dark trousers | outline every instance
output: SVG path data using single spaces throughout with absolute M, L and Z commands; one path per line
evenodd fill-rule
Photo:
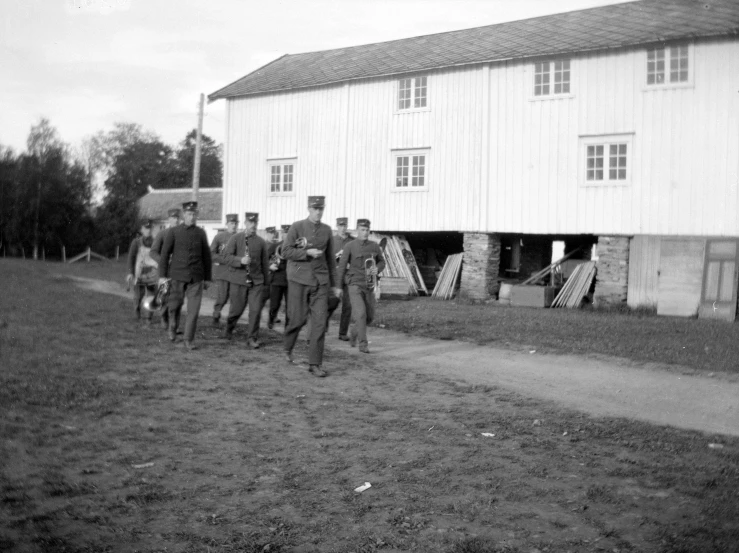
M 287 293 L 288 289 L 287 285 L 273 285 L 270 286 L 270 294 L 269 299 L 270 303 L 269 312 L 269 323 L 273 324 L 276 318 L 283 299 L 285 300 L 285 311 L 286 313 L 285 328 L 287 328 L 289 320 L 288 311 L 288 300 Z
M 186 297 L 187 301 L 186 318 L 184 334 L 184 340 L 188 341 L 192 341 L 195 335 L 202 298 L 203 286 L 203 281 L 195 282 L 185 282 L 172 279 L 168 304 L 169 318 L 169 328 L 177 331 L 179 324 L 181 311 Z
M 375 313 L 375 298 L 374 293 L 366 288 L 355 285 L 348 285 L 352 309 L 352 323 L 351 334 L 358 337 L 360 346 L 368 346 L 367 333 L 367 326 L 373 321 Z
M 263 297 L 264 284 L 255 284 L 250 287 L 242 285 L 231 283 L 230 291 L 231 295 L 231 300 L 227 322 L 227 332 L 231 333 L 248 304 L 249 310 L 247 334 L 249 338 L 257 339 L 258 337 Z
M 348 286 L 344 284 L 341 305 L 342 306 L 341 313 L 339 331 L 339 336 L 347 336 L 351 320 L 351 315 L 352 311 L 351 302 L 349 295 Z
M 287 305 L 289 312 L 289 323 L 284 335 L 284 347 L 286 351 L 292 351 L 298 338 L 300 331 L 305 324 L 310 320 L 310 328 L 309 365 L 321 365 L 323 356 L 325 334 L 327 315 L 328 285 L 305 285 L 290 281 L 288 284 Z
M 230 282 L 219 278 L 216 282 L 216 300 L 214 306 L 213 317 L 216 321 L 220 319 L 222 309 L 229 299 L 230 291 Z
M 142 303 L 146 296 L 147 290 L 152 296 L 156 291 L 156 285 L 135 284 L 133 290 L 133 298 L 136 317 L 140 317 Z M 151 319 L 153 314 L 151 311 L 146 311 L 146 318 Z

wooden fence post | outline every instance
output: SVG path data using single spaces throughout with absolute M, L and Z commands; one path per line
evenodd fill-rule
M 116 245 L 115 254 L 116 261 L 120 260 L 119 259 L 119 245 Z
M 62 262 L 65 263 L 66 263 L 66 252 L 65 247 L 66 246 L 62 245 Z
M 45 253 L 45 247 L 42 247 L 42 261 L 46 262 Z
M 88 245 L 86 258 L 88 263 L 91 261 L 91 247 L 89 246 Z

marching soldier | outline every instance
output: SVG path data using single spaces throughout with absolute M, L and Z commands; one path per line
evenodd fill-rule
M 226 214 L 226 230 L 219 232 L 214 238 L 211 244 L 210 249 L 214 264 L 213 269 L 213 276 L 216 286 L 216 300 L 214 305 L 213 318 L 213 325 L 218 327 L 223 307 L 229 299 L 230 285 L 228 278 L 228 267 L 223 252 L 229 240 L 236 232 L 239 220 L 237 214 Z
M 287 266 L 289 323 L 285 332 L 284 343 L 286 359 L 293 363 L 292 352 L 301 329 L 310 317 L 311 329 L 309 352 L 309 371 L 316 376 L 323 377 L 327 375 L 322 366 L 328 302 L 329 287 L 333 288 L 337 297 L 341 297 L 341 290 L 336 279 L 336 267 L 333 249 L 331 228 L 321 222 L 325 206 L 325 196 L 309 196 L 308 201 L 309 217 L 304 220 L 297 221 L 290 227 L 282 250 L 284 256 L 288 261 Z
M 187 312 L 184 336 L 185 347 L 189 350 L 198 349 L 193 344 L 202 297 L 203 290 L 208 288 L 211 279 L 212 261 L 206 233 L 202 228 L 196 226 L 198 210 L 196 201 L 183 203 L 183 224 L 173 227 L 165 233 L 160 260 L 160 283 L 167 279 L 171 279 L 171 288 L 168 302 L 169 320 L 169 339 L 175 342 L 182 307 L 186 295 L 187 299 Z
M 148 290 L 152 294 L 156 291 L 157 277 L 157 262 L 151 258 L 150 253 L 153 240 L 151 236 L 152 228 L 152 222 L 149 218 L 141 222 L 138 236 L 133 239 L 130 245 L 128 253 L 128 273 L 126 279 L 129 287 L 133 284 L 133 296 L 136 320 L 141 318 L 141 304 L 145 297 Z M 153 314 L 149 311 L 146 316 L 147 320 L 151 325 Z
M 265 232 L 267 236 L 266 243 L 268 250 L 268 259 L 271 265 L 271 255 L 270 250 L 279 242 L 278 237 L 278 232 L 275 226 L 265 227 Z M 265 283 L 263 289 L 262 305 L 265 306 L 270 299 L 270 294 L 272 273 L 271 269 L 268 273 L 269 279 Z
M 260 348 L 258 337 L 264 286 L 268 279 L 268 258 L 266 242 L 256 234 L 258 222 L 258 213 L 246 212 L 245 217 L 245 230 L 235 234 L 230 238 L 223 253 L 223 257 L 228 267 L 227 277 L 230 284 L 231 300 L 224 337 L 231 338 L 235 326 L 247 306 L 249 307 L 248 338 L 248 346 L 254 349 Z
M 167 227 L 159 232 L 154 239 L 150 252 L 150 257 L 160 264 L 161 251 L 165 234 L 172 228 L 179 225 L 181 216 L 180 209 L 176 208 L 168 209 L 168 214 Z M 162 307 L 161 323 L 164 329 L 168 329 L 168 310 L 166 306 Z
M 281 225 L 283 239 L 282 241 L 274 243 L 269 246 L 268 253 L 270 264 L 269 268 L 271 276 L 270 285 L 270 304 L 269 311 L 268 328 L 272 329 L 275 323 L 280 321 L 276 319 L 283 297 L 285 300 L 285 327 L 286 329 L 289 321 L 288 313 L 287 294 L 288 285 L 286 269 L 287 265 L 287 261 L 281 254 L 277 255 L 278 248 L 281 251 L 284 246 L 284 238 L 290 229 L 290 225 Z
M 346 284 L 341 280 L 337 281 L 342 288 L 340 327 L 338 338 L 343 341 L 349 341 L 348 331 L 351 320 L 351 304 Z M 341 217 L 336 219 L 336 226 L 337 232 L 333 235 L 334 243 L 334 252 L 337 258 L 337 269 L 340 262 L 341 253 L 346 245 L 355 238 L 347 232 L 348 222 L 348 217 Z M 335 306 L 333 310 L 329 309 L 329 319 L 338 305 Z M 327 321 L 327 329 L 328 327 L 328 319 Z
M 346 275 L 352 310 L 352 322 L 350 330 L 350 346 L 355 347 L 359 338 L 359 350 L 364 353 L 369 353 L 367 334 L 367 326 L 373 321 L 375 310 L 375 297 L 370 283 L 373 279 L 376 286 L 376 277 L 385 268 L 385 261 L 379 245 L 369 239 L 370 223 L 369 219 L 357 219 L 357 238 L 346 246 L 343 251 L 338 272 L 339 281 L 343 282 Z

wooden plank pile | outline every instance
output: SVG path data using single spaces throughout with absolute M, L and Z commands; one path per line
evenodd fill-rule
M 587 261 L 577 266 L 570 277 L 566 282 L 564 286 L 551 305 L 552 308 L 559 307 L 575 308 L 579 307 L 583 299 L 590 289 L 596 270 L 594 261 Z
M 438 280 L 432 292 L 431 296 L 440 299 L 446 300 L 452 298 L 456 289 L 456 285 L 460 275 L 462 266 L 463 253 L 449 255 L 446 260 Z
M 375 242 L 380 243 L 385 239 L 385 246 L 383 252 L 386 262 L 386 266 L 383 272 L 383 276 L 405 278 L 409 284 L 409 291 L 411 295 L 419 295 L 420 291 L 429 294 L 414 258 L 408 242 L 403 236 L 391 235 L 384 235 L 371 233 L 369 238 Z

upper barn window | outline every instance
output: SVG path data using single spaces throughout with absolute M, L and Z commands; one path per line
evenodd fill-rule
M 398 95 L 397 108 L 399 111 L 406 110 L 426 108 L 428 103 L 428 78 L 424 76 L 422 77 L 415 77 L 400 79 L 398 82 Z
M 570 94 L 571 90 L 570 83 L 571 83 L 570 60 L 566 59 L 564 60 L 542 61 L 534 64 L 534 97 L 541 97 L 559 95 Z
M 689 45 L 685 44 L 680 45 L 662 46 L 647 49 L 646 70 L 646 82 L 648 86 L 652 86 L 686 84 L 690 82 L 690 70 L 691 62 L 690 57 L 691 51 Z
M 269 174 L 269 192 L 272 194 L 291 194 L 294 192 L 296 159 L 283 159 L 279 160 L 268 160 Z

